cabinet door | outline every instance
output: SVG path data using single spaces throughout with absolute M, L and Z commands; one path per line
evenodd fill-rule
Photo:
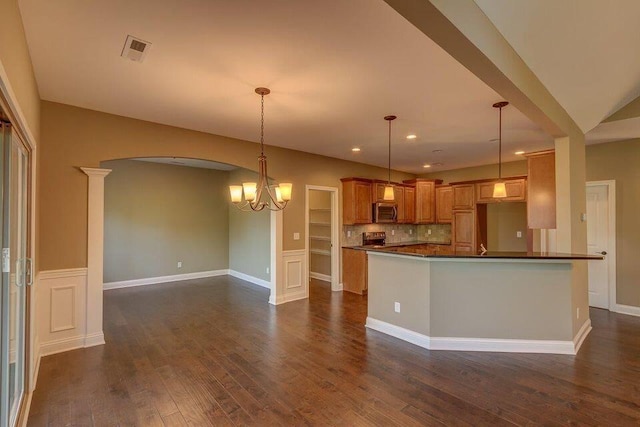
M 416 218 L 415 222 L 419 224 L 424 224 L 435 223 L 435 183 L 431 182 L 418 182 L 415 187 L 416 197 Z
M 385 202 L 384 197 L 384 191 L 387 184 L 386 182 L 375 182 L 373 183 L 372 184 L 371 190 L 372 196 L 372 203 L 379 202 Z
M 473 250 L 472 246 L 468 245 L 455 245 L 455 247 L 454 249 L 456 253 L 463 253 L 467 252 L 472 253 L 473 251 Z
M 406 223 L 405 196 L 404 187 L 400 186 L 394 186 L 394 198 L 397 205 L 397 223 Z
M 453 224 L 454 244 L 456 247 L 460 245 L 469 245 L 474 248 L 475 244 L 475 212 L 471 210 L 472 211 L 455 211 L 453 214 Z
M 362 224 L 367 224 L 372 222 L 372 212 L 371 191 L 371 187 L 369 183 L 355 182 L 355 223 Z
M 453 191 L 451 187 L 447 186 L 443 187 L 437 187 L 435 191 L 436 195 L 436 223 L 451 223 L 453 218 Z
M 555 156 L 554 152 L 549 152 L 544 154 L 528 157 L 528 191 L 529 199 L 527 204 L 528 218 L 528 227 L 532 229 L 556 229 L 556 195 L 555 172 Z
M 490 203 L 500 201 L 526 201 L 526 179 L 514 179 L 512 180 L 506 180 L 505 183 L 507 197 L 498 199 L 493 198 L 493 191 L 496 181 L 481 183 L 477 184 L 477 192 L 478 196 L 477 203 Z
M 474 184 L 462 184 L 458 185 L 452 186 L 453 190 L 453 210 L 464 209 L 473 209 L 475 204 L 474 195 Z
M 368 285 L 368 276 L 367 255 L 365 251 L 345 248 L 346 249 L 342 249 L 343 275 L 343 287 L 344 291 L 360 294 L 366 293 Z
M 404 201 L 405 207 L 404 211 L 405 219 L 405 223 L 411 224 L 415 222 L 415 211 L 416 201 L 415 188 L 411 187 L 404 187 Z

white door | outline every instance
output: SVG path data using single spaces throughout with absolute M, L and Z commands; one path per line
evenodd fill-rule
M 608 250 L 610 241 L 609 232 L 609 215 L 608 184 L 587 184 L 587 241 L 589 254 L 606 254 Z M 610 264 L 606 256 L 604 261 L 596 260 L 588 262 L 589 288 L 589 305 L 595 307 L 609 309 L 610 305 L 609 296 L 609 272 Z

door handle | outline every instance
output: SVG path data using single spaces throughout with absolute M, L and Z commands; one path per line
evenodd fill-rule
M 27 286 L 32 286 L 33 284 L 33 262 L 32 258 L 25 258 L 26 268 L 25 274 L 26 282 Z
M 600 251 L 602 252 L 597 252 L 602 255 L 607 255 L 607 252 L 605 251 Z

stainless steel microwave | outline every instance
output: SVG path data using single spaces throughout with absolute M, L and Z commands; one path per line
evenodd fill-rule
M 373 204 L 373 223 L 397 223 L 397 205 L 394 203 L 382 202 L 378 202 Z

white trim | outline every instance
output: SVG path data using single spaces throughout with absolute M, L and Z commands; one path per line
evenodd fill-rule
M 37 145 L 37 142 L 29 126 L 22 109 L 19 104 L 18 99 L 10 83 L 8 75 L 1 61 L 0 62 L 0 88 L 8 105 L 7 106 L 14 114 L 20 128 L 20 129 L 24 131 L 27 141 L 26 142 L 33 151 Z
M 332 291 L 341 291 L 342 287 L 340 283 L 340 240 L 339 233 L 340 229 L 339 200 L 339 189 L 336 187 L 310 185 L 305 185 L 305 250 L 306 264 L 310 269 L 309 250 L 309 190 L 328 191 L 331 195 L 331 276 L 323 275 L 330 278 L 329 280 L 319 279 L 330 282 Z M 306 278 L 307 284 L 312 276 L 310 272 Z
M 174 275 L 153 277 L 105 283 L 103 285 L 103 290 L 108 290 L 131 287 L 152 285 L 164 283 L 195 279 L 219 276 L 228 274 L 232 275 L 228 269 L 221 269 L 219 270 L 215 270 L 189 273 Z
M 84 347 L 85 337 L 81 335 L 79 336 L 59 339 L 41 343 L 40 346 L 40 353 L 41 357 L 76 349 Z
M 365 327 L 375 330 L 430 350 L 471 351 L 528 353 L 542 353 L 575 355 L 591 328 L 590 320 L 586 321 L 581 329 L 572 341 L 549 340 L 532 340 L 485 338 L 441 337 L 432 337 L 372 318 L 367 316 Z
M 72 269 L 49 270 L 39 272 L 37 278 L 38 281 L 43 280 L 76 277 L 83 277 L 87 275 L 87 268 L 70 268 Z
M 262 279 L 243 273 L 230 269 L 228 271 L 228 275 L 257 285 L 265 288 L 270 289 L 271 285 L 270 281 Z
M 577 354 L 585 339 L 592 329 L 591 322 L 590 318 L 587 318 L 573 340 L 574 347 L 575 351 L 575 354 Z
M 309 272 L 309 277 L 314 279 L 323 281 L 331 283 L 332 276 L 320 273 L 314 272 Z
M 297 292 L 299 293 L 292 294 L 288 294 L 280 296 L 278 296 L 272 301 L 270 297 L 269 303 L 273 305 L 277 305 L 290 302 L 308 298 L 308 296 L 306 292 Z
M 282 209 L 277 211 L 271 211 L 270 220 L 270 265 L 271 283 L 270 288 L 271 290 L 268 302 L 273 305 L 276 305 L 277 296 L 282 293 L 283 273 L 283 213 Z
M 634 316 L 640 316 L 640 307 L 620 304 L 615 304 L 611 309 L 611 311 L 622 314 Z
M 343 283 L 339 283 L 336 289 L 334 290 L 336 291 L 343 291 Z M 335 289 L 331 289 L 333 290 Z
M 84 343 L 83 347 L 89 347 L 106 344 L 105 343 L 104 336 L 105 335 L 102 332 L 91 334 L 90 335 L 86 335 L 84 338 Z
M 619 312 L 617 309 L 617 273 L 616 269 L 617 259 L 616 250 L 617 244 L 616 237 L 616 189 L 615 180 L 603 180 L 599 181 L 588 181 L 586 184 L 587 187 L 593 186 L 606 185 L 608 190 L 608 196 L 607 194 L 609 216 L 608 229 L 608 235 L 609 239 L 607 251 L 607 260 L 609 263 L 609 275 L 608 279 L 609 291 L 609 310 Z

